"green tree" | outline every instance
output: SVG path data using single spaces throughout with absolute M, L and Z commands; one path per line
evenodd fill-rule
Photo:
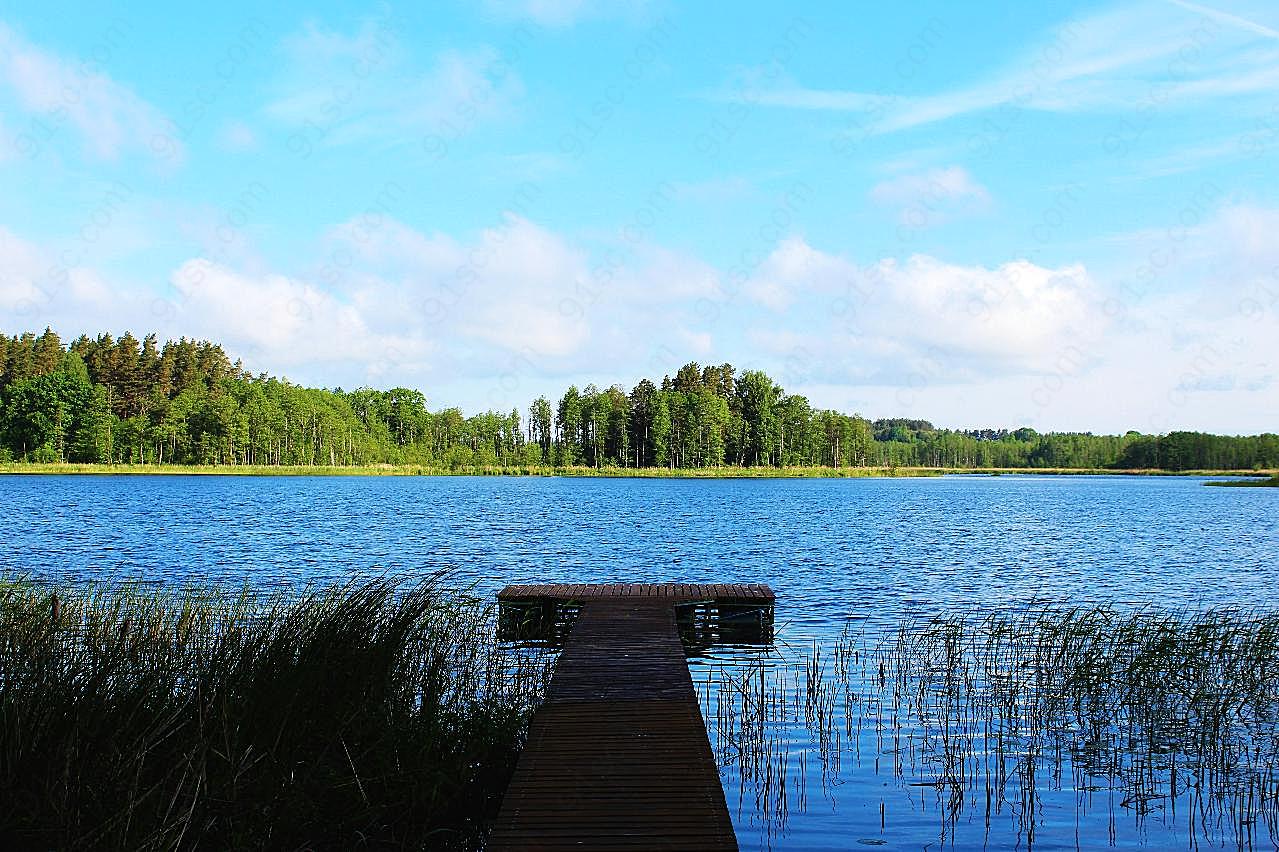
M 540 396 L 531 404 L 529 414 L 530 442 L 536 445 L 539 449 L 539 458 L 541 462 L 548 464 L 551 460 L 551 449 L 554 437 L 553 428 L 553 415 L 549 402 L 544 396 Z
M 669 394 L 665 392 L 658 392 L 654 402 L 651 426 L 649 430 L 652 463 L 657 466 L 673 466 L 673 460 L 670 447 L 672 423 L 668 399 Z
M 559 435 L 558 445 L 560 452 L 559 464 L 572 465 L 580 463 L 586 453 L 581 440 L 581 430 L 583 407 L 583 399 L 576 386 L 570 386 L 559 402 L 556 417 L 556 425 Z
M 780 390 L 770 377 L 759 371 L 746 371 L 736 380 L 736 393 L 741 413 L 743 434 L 742 447 L 745 463 L 751 465 L 765 465 L 773 463 L 778 433 L 776 409 Z
M 658 464 L 654 444 L 653 428 L 659 391 L 652 381 L 643 378 L 633 389 L 629 397 L 630 407 L 628 425 L 631 436 L 630 443 L 635 455 L 635 463 L 638 468 Z

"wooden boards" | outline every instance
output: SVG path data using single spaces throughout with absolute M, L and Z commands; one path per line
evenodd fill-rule
M 595 585 L 508 586 L 498 597 L 506 602 L 577 602 L 581 608 L 553 675 L 546 703 L 537 713 L 487 847 L 494 850 L 641 849 L 734 850 L 738 847 L 677 629 L 674 604 L 695 601 L 772 606 L 774 595 L 767 586 L 733 584 L 609 584 Z
M 775 603 L 775 595 L 767 584 L 707 584 L 661 583 L 657 584 L 572 584 L 508 585 L 497 594 L 498 601 L 507 602 L 584 602 L 601 598 L 653 598 L 669 603 L 705 602 L 713 603 L 768 606 Z

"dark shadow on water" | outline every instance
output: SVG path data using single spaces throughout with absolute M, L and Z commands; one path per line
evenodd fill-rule
M 774 641 L 773 622 L 773 609 L 769 607 L 724 605 L 695 603 L 676 606 L 676 619 L 686 656 L 700 657 L 721 646 L 746 647 L 770 647 Z
M 768 647 L 774 642 L 772 607 L 723 605 L 707 601 L 675 605 L 677 627 L 687 656 L 699 657 L 720 646 L 747 647 Z M 498 637 L 503 641 L 553 649 L 562 649 L 577 618 L 579 605 L 572 602 L 542 601 L 502 601 L 499 608 Z
M 498 637 L 500 641 L 556 650 L 562 649 L 576 621 L 579 611 L 578 604 L 545 600 L 541 601 L 500 601 L 498 613 Z

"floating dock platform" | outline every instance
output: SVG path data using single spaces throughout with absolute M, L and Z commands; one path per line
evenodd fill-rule
M 576 619 L 566 637 L 544 705 L 538 710 L 487 847 L 492 850 L 643 849 L 734 850 L 738 847 L 681 641 L 676 607 L 700 607 L 771 627 L 775 595 L 765 584 L 562 584 L 507 586 L 497 598 L 522 623 L 531 614 L 541 627 L 563 607 L 576 609 Z

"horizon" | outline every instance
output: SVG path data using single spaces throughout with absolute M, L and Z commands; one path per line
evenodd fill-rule
M 50 327 L 69 340 L 127 327 L 216 342 L 246 367 L 311 387 L 412 387 L 467 412 L 520 410 L 571 385 L 630 386 L 691 361 L 758 368 L 815 406 L 880 419 L 994 423 L 1046 432 L 1263 434 L 1279 423 L 1279 201 L 1279 9 L 1253 0 L 1071 3 L 1049 9 L 920 5 L 909 14 L 818 3 L 798 13 L 758 5 L 684 8 L 645 0 L 491 0 L 422 10 L 381 6 L 363 15 L 332 4 L 262 10 L 236 3 L 217 16 L 180 16 L 157 4 L 63 15 L 0 9 L 0 168 L 10 183 L 0 202 L 0 331 L 10 335 Z
M 1048 428 L 1038 429 L 1020 424 L 1008 424 L 973 426 L 944 425 L 926 416 L 870 416 L 861 412 L 835 410 L 839 413 L 862 419 L 874 425 L 884 422 L 915 422 L 927 424 L 931 430 L 980 436 L 984 432 L 1005 433 L 1007 437 L 1028 428 L 1038 435 L 1066 435 L 1073 434 L 1122 437 L 1129 434 L 1162 437 L 1174 432 L 1195 430 L 1170 430 L 1158 433 L 1144 433 L 1133 428 L 1109 433 Z M 301 387 L 348 394 L 367 389 L 385 391 L 401 388 L 423 394 L 427 410 L 436 413 L 455 408 L 465 417 L 493 414 L 506 417 L 507 411 L 495 409 L 472 410 L 432 397 L 424 388 L 400 385 L 377 388 L 367 385 L 348 387 L 337 385 L 308 385 L 297 382 L 286 376 L 269 371 L 249 372 L 234 352 L 229 352 L 217 341 L 185 338 L 194 343 L 211 344 L 221 349 L 232 366 L 238 366 L 252 380 L 275 380 Z M 516 405 L 510 410 L 519 414 L 522 429 L 529 429 L 530 408 L 535 399 L 544 398 L 553 405 L 571 389 L 584 391 L 593 386 L 602 391 L 615 387 L 629 394 L 640 381 L 650 381 L 659 388 L 674 378 L 679 368 L 658 374 L 642 376 L 629 383 L 618 381 L 605 384 L 579 386 L 571 384 L 554 393 L 530 398 L 523 407 Z M 83 335 L 90 342 L 104 336 L 117 342 L 131 335 L 141 347 L 147 337 L 155 336 L 159 350 L 178 339 L 160 339 L 154 332 L 135 336 L 131 329 L 117 335 L 102 331 L 99 335 Z M 681 367 L 692 365 L 700 368 L 730 366 L 739 377 L 742 372 L 758 369 L 751 365 L 685 363 Z M 1276 433 L 1268 431 L 1260 433 L 1205 433 L 1223 437 L 1254 437 Z M 61 347 L 70 354 L 72 345 L 81 338 L 64 339 L 59 336 Z M 47 327 L 43 333 L 22 332 L 36 337 L 51 332 L 57 337 L 56 330 Z M 784 386 L 780 386 L 783 392 L 790 393 Z

